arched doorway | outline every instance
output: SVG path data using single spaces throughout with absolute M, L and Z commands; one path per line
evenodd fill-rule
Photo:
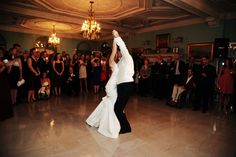
M 75 52 L 80 53 L 87 53 L 92 51 L 92 49 L 90 43 L 86 41 L 83 41 L 79 42 L 76 48 L 77 48 L 77 51 Z

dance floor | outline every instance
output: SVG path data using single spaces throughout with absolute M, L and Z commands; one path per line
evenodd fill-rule
M 113 139 L 105 137 L 97 132 L 96 128 L 89 127 L 85 122 L 86 119 L 100 101 L 103 95 L 84 94 L 76 97 L 60 96 L 62 97 L 53 97 L 48 100 L 39 101 L 31 104 L 20 104 L 14 107 L 15 115 L 14 117 L 0 123 L 0 156 L 3 157 L 236 157 L 236 115 L 222 115 L 215 111 L 204 114 L 199 111 L 193 111 L 189 108 L 178 109 L 165 105 L 165 102 L 154 98 L 146 97 L 132 96 L 129 101 L 125 111 L 132 127 L 132 132 L 127 134 L 121 134 L 118 139 Z

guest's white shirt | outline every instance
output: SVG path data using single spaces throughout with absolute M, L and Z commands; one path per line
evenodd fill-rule
M 118 77 L 117 84 L 119 84 L 127 82 L 133 82 L 134 69 L 134 65 L 132 57 L 129 53 L 129 52 L 124 42 L 121 38 L 122 37 L 116 37 L 118 38 L 114 38 L 114 42 L 119 46 L 122 56 L 117 65 L 118 65 L 119 70 L 118 73 Z

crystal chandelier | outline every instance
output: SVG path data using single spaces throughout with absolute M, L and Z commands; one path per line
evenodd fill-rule
M 60 43 L 60 38 L 57 37 L 55 31 L 55 25 L 53 25 L 53 32 L 51 36 L 49 38 L 48 43 L 49 43 L 53 45 L 61 44 Z
M 95 20 L 94 13 L 92 9 L 92 6 L 94 2 L 92 1 L 90 1 L 90 7 L 88 11 L 89 17 L 84 22 L 81 28 L 81 32 L 84 38 L 88 39 L 89 40 L 99 39 L 101 34 L 100 32 L 101 30 L 100 26 Z

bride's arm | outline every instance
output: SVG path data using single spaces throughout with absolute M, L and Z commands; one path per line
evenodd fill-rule
M 112 52 L 110 56 L 109 63 L 111 67 L 112 65 L 115 61 L 115 57 L 117 50 L 117 46 L 115 42 L 113 42 Z

